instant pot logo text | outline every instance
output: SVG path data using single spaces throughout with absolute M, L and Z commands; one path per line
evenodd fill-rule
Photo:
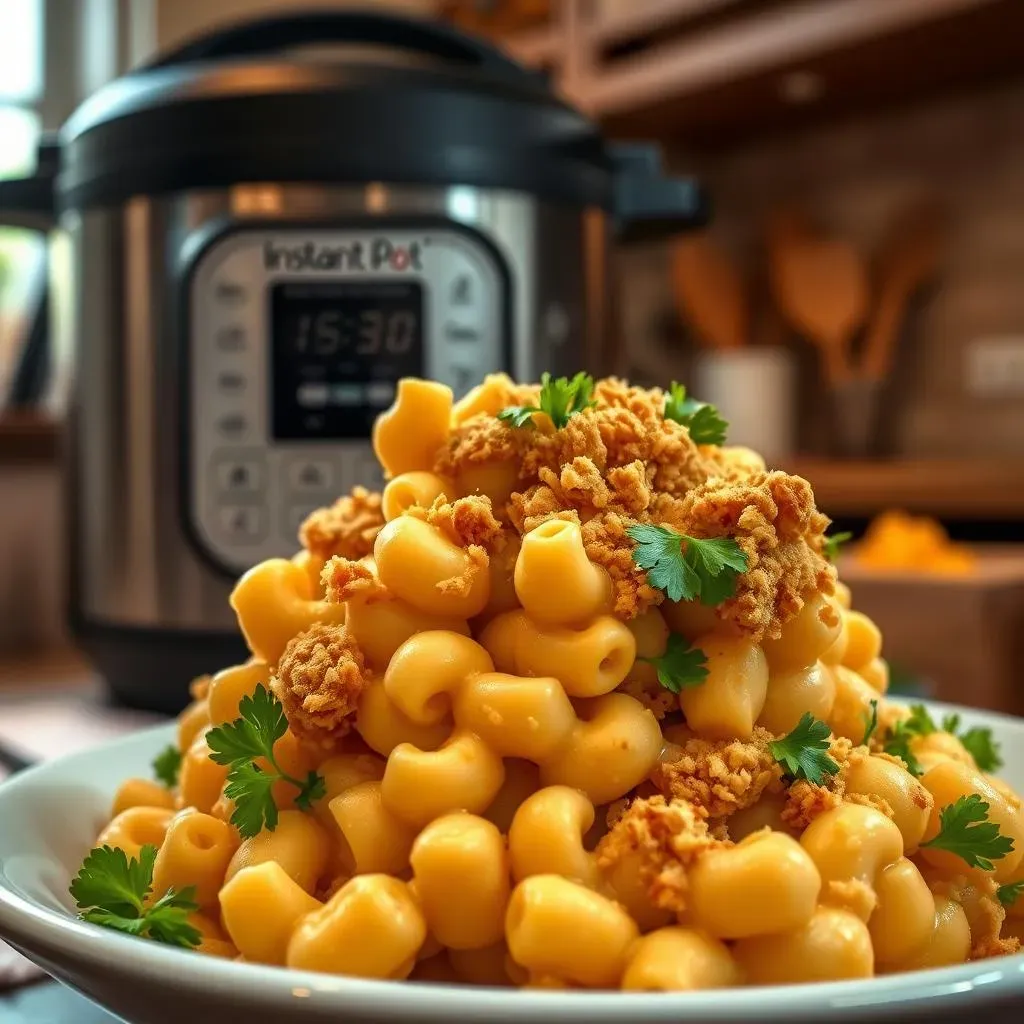
M 385 238 L 376 238 L 365 244 L 358 240 L 344 245 L 324 245 L 309 241 L 295 245 L 283 245 L 268 241 L 263 244 L 264 269 L 274 271 L 338 271 L 421 270 L 421 244 L 417 242 L 399 245 Z

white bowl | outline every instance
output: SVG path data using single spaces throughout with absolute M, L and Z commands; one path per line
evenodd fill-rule
M 151 757 L 173 737 L 173 726 L 162 726 L 32 769 L 0 785 L 0 935 L 58 979 L 135 1024 L 217 1024 L 242 1019 L 248 1024 L 291 1022 L 460 1022 L 557 1021 L 579 1024 L 663 1022 L 787 1022 L 921 1020 L 955 1020 L 984 1011 L 987 1023 L 1018 1021 L 1024 997 L 1024 954 L 985 960 L 954 967 L 853 982 L 670 994 L 580 993 L 529 991 L 367 981 L 228 962 L 131 938 L 76 920 L 66 888 L 105 818 L 115 788 L 125 777 L 148 774 Z M 933 715 L 958 711 L 967 725 L 990 725 L 1007 761 L 1003 776 L 1024 791 L 1024 720 L 936 704 Z

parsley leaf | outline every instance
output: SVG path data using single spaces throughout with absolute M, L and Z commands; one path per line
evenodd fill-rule
M 883 744 L 884 752 L 903 760 L 911 774 L 918 777 L 922 775 L 923 771 L 911 748 L 911 742 L 915 737 L 931 735 L 939 730 L 923 704 L 911 705 L 911 713 L 907 719 L 897 722 Z
M 1008 883 L 999 886 L 996 893 L 997 898 L 1003 907 L 1009 907 L 1013 905 L 1024 891 L 1024 881 Z
M 152 904 L 148 905 L 157 850 L 152 844 L 141 847 L 139 858 L 129 860 L 123 849 L 106 846 L 91 850 L 69 889 L 83 920 L 165 944 L 189 948 L 198 946 L 202 940 L 201 932 L 188 922 L 188 915 L 200 909 L 194 900 L 195 890 L 191 886 L 177 893 L 172 887 Z
M 708 674 L 706 654 L 699 648 L 694 647 L 681 635 L 673 633 L 669 635 L 665 652 L 661 656 L 649 658 L 641 657 L 637 659 L 655 666 L 659 683 L 668 690 L 677 694 L 684 688 L 693 687 L 702 684 Z
M 634 564 L 646 570 L 649 584 L 664 591 L 672 601 L 699 599 L 704 605 L 716 606 L 734 594 L 736 577 L 748 568 L 747 557 L 735 540 L 727 538 L 700 539 L 681 534 L 660 525 L 637 524 L 626 529 L 627 535 L 637 543 L 633 553 Z
M 853 538 L 853 533 L 848 531 L 844 531 L 834 535 L 824 537 L 824 544 L 823 553 L 827 560 L 834 563 L 839 555 L 841 548 Z
M 538 406 L 512 406 L 501 410 L 497 415 L 498 419 L 517 428 L 532 426 L 534 413 L 547 413 L 556 429 L 565 428 L 571 416 L 597 404 L 593 398 L 594 382 L 591 376 L 581 371 L 570 378 L 562 377 L 553 380 L 547 371 L 542 374 Z
M 1000 833 L 998 824 L 987 820 L 989 805 L 977 793 L 957 798 L 954 803 L 943 807 L 940 812 L 940 831 L 932 839 L 920 844 L 922 848 L 928 847 L 948 851 L 963 859 L 968 866 L 991 872 L 994 868 L 993 860 L 1001 859 L 1014 849 L 1013 839 Z
M 787 775 L 794 779 L 803 779 L 820 784 L 826 776 L 834 776 L 841 767 L 829 756 L 830 730 L 825 723 L 814 718 L 809 712 L 805 712 L 794 729 L 789 734 L 768 744 L 772 755 L 785 769 Z
M 272 832 L 278 823 L 278 809 L 273 797 L 272 787 L 279 781 L 288 782 L 300 790 L 295 803 L 301 810 L 308 810 L 314 800 L 321 799 L 326 793 L 325 780 L 315 772 L 310 772 L 304 780 L 283 772 L 275 759 L 273 746 L 287 731 L 288 723 L 281 704 L 269 690 L 260 684 L 251 696 L 244 697 L 239 704 L 240 717 L 234 721 L 210 730 L 206 737 L 213 762 L 230 767 L 224 794 L 236 804 L 231 820 L 245 839 L 254 836 L 264 828 Z M 261 758 L 266 760 L 272 770 L 266 770 L 255 762 Z
M 993 773 L 1003 765 L 999 744 L 995 741 L 989 728 L 981 727 L 973 727 L 962 734 L 958 733 L 961 720 L 957 713 L 943 718 L 942 730 L 956 736 L 964 747 L 971 755 L 980 771 Z
M 990 729 L 983 727 L 973 727 L 957 737 L 973 758 L 979 770 L 983 772 L 993 772 L 999 769 L 1003 764 L 998 743 L 994 740 Z
M 873 698 L 870 702 L 870 713 L 865 713 L 863 717 L 865 722 L 865 732 L 861 744 L 867 746 L 878 725 L 878 700 Z
M 154 777 L 168 789 L 173 789 L 177 784 L 182 758 L 182 754 L 175 745 L 170 744 L 161 751 L 151 762 Z
M 721 416 L 717 407 L 688 397 L 684 386 L 672 380 L 670 389 L 666 397 L 663 415 L 665 419 L 674 421 L 688 428 L 692 440 L 697 444 L 712 444 L 721 445 L 725 442 L 728 423 Z

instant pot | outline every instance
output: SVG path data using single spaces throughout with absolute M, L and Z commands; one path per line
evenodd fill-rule
M 520 379 L 609 368 L 613 328 L 607 291 L 610 240 L 679 232 L 705 220 L 703 196 L 694 181 L 663 178 L 655 147 L 607 145 L 594 123 L 556 97 L 543 76 L 518 65 L 490 46 L 441 25 L 386 14 L 343 11 L 264 19 L 207 35 L 106 86 L 81 106 L 61 132 L 57 203 L 72 249 L 70 281 L 54 281 L 54 318 L 70 326 L 75 354 L 70 419 L 71 590 L 75 633 L 119 698 L 134 705 L 174 712 L 186 701 L 189 678 L 245 656 L 227 600 L 236 575 L 263 558 L 292 554 L 304 515 L 358 484 L 381 485 L 368 437 L 375 416 L 390 404 L 400 376 L 437 378 L 461 395 L 488 373 L 503 370 Z M 344 52 L 296 52 L 310 46 L 344 46 Z

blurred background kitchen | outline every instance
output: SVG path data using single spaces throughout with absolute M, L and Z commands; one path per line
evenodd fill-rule
M 839 560 L 859 606 L 880 621 L 897 688 L 1024 714 L 1024 692 L 1016 681 L 1024 656 L 1024 512 L 1024 7 L 1018 0 L 589 0 L 384 0 L 378 5 L 440 19 L 494 41 L 516 59 L 545 71 L 564 98 L 598 122 L 606 138 L 656 140 L 669 170 L 701 179 L 714 201 L 714 218 L 708 230 L 622 246 L 614 254 L 615 324 L 610 370 L 652 385 L 684 380 L 698 397 L 718 404 L 732 424 L 730 441 L 763 450 L 773 464 L 809 477 L 836 530 L 854 534 Z M 67 539 L 69 518 L 79 514 L 62 471 L 70 356 L 52 341 L 62 326 L 47 318 L 46 283 L 71 272 L 61 234 L 4 227 L 0 232 L 0 695 L 0 743 L 31 759 L 81 741 L 78 713 L 104 690 L 68 632 Z M 201 32 L 262 13 L 346 6 L 328 0 L 0 0 L 0 176 L 17 179 L 35 173 L 41 133 L 58 129 L 80 102 L 114 77 Z M 28 725 L 46 721 L 49 731 L 36 742 Z

